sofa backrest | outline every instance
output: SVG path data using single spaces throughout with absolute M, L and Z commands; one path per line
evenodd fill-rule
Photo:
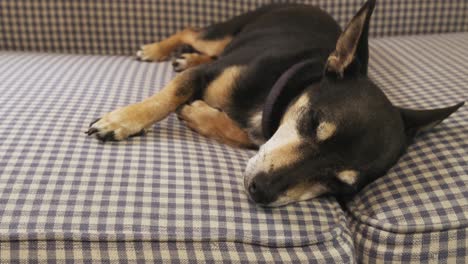
M 332 14 L 335 19 L 343 26 L 363 4 L 364 0 L 237 0 L 233 1 L 215 0 L 131 0 L 121 1 L 101 0 L 97 1 L 89 0 L 78 1 L 56 0 L 0 0 L 0 49 L 98 54 L 131 55 L 141 44 L 155 41 L 167 36 L 187 26 L 201 27 L 218 22 L 268 3 L 291 2 L 299 2 L 318 5 Z M 378 0 L 370 31 L 371 37 L 378 37 L 415 34 L 425 34 L 468 31 L 468 1 L 464 0 Z

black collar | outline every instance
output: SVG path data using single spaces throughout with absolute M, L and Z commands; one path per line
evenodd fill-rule
M 312 82 L 317 81 L 321 78 L 321 70 L 316 68 L 318 60 L 310 59 L 309 60 L 305 60 L 293 65 L 283 73 L 273 86 L 269 94 L 263 107 L 262 120 L 262 130 L 263 136 L 267 139 L 271 138 L 279 126 L 282 117 L 292 99 L 298 96 L 306 87 L 306 86 Z M 310 66 L 315 66 L 315 68 L 310 68 Z M 303 71 L 307 68 L 307 72 Z

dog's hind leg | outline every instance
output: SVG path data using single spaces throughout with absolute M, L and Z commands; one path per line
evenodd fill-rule
M 221 143 L 237 147 L 248 148 L 256 148 L 256 145 L 251 142 L 247 133 L 238 126 L 226 113 L 211 107 L 203 101 L 198 100 L 189 105 L 184 105 L 178 112 L 178 117 L 185 122 L 187 126 L 202 135 L 216 140 Z
M 201 80 L 206 78 L 202 69 L 194 68 L 186 71 L 178 75 L 167 85 L 159 92 L 148 98 L 140 102 L 123 107 L 104 115 L 101 118 L 90 124 L 89 130 L 85 133 L 89 135 L 96 134 L 97 138 L 103 141 L 112 140 L 122 140 L 132 136 L 142 134 L 153 124 L 163 119 L 180 106 L 190 100 L 197 91 L 204 84 Z
M 227 33 L 213 39 L 205 37 L 206 35 L 206 30 L 197 30 L 190 28 L 188 28 L 179 32 L 160 42 L 144 45 L 141 48 L 137 53 L 137 57 L 142 60 L 149 61 L 164 61 L 170 58 L 171 54 L 183 45 L 189 45 L 199 52 L 210 57 L 217 57 L 231 41 L 233 36 Z
M 277 8 L 282 8 L 281 4 L 265 6 L 256 10 L 234 17 L 224 22 L 214 24 L 202 29 L 187 28 L 159 42 L 146 45 L 143 45 L 137 53 L 137 58 L 147 61 L 161 61 L 168 60 L 173 52 L 177 50 L 177 48 L 183 45 L 188 45 L 197 51 L 212 58 L 219 56 L 235 36 L 238 33 L 248 24 L 263 14 Z

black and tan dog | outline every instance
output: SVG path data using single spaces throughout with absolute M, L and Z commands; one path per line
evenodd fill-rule
M 325 193 L 340 195 L 352 194 L 385 173 L 397 161 L 416 134 L 439 123 L 460 107 L 463 103 L 448 108 L 423 111 L 408 110 L 393 106 L 380 89 L 367 77 L 369 21 L 375 4 L 375 0 L 369 0 L 359 11 L 343 31 L 331 16 L 316 7 L 296 4 L 270 5 L 201 30 L 186 29 L 158 43 L 143 46 L 137 54 L 142 60 L 157 61 L 167 60 L 181 46 L 190 46 L 194 52 L 181 54 L 173 62 L 175 69 L 182 72 L 158 93 L 140 102 L 110 112 L 91 124 L 88 134 L 95 134 L 101 140 L 122 140 L 141 133 L 176 110 L 188 126 L 201 134 L 227 144 L 244 147 L 260 147 L 258 152 L 248 163 L 244 178 L 244 184 L 249 197 L 257 203 L 270 206 L 277 206 L 312 198 Z

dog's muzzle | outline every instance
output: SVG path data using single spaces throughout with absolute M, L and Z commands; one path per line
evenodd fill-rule
M 262 171 L 258 166 L 261 161 L 260 155 L 258 154 L 249 160 L 244 175 L 244 189 L 249 199 L 254 202 L 260 205 L 267 205 L 271 203 L 275 198 L 271 192 L 269 192 L 269 186 L 267 186 L 265 179 L 268 177 L 266 172 Z

